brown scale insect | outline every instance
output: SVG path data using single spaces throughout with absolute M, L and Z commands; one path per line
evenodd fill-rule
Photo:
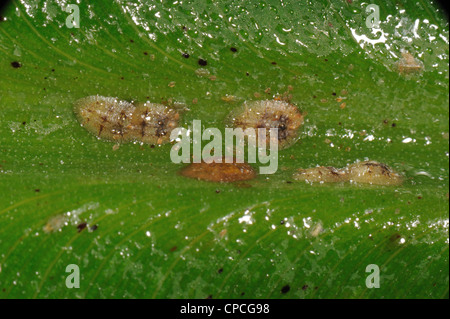
M 161 104 L 157 104 L 149 102 L 135 104 L 112 97 L 105 97 L 96 95 L 83 98 L 75 102 L 74 111 L 81 125 L 101 139 L 119 142 L 128 142 L 135 141 L 150 144 L 162 144 L 170 141 L 170 134 L 172 130 L 178 126 L 180 116 L 177 110 Z
M 183 176 L 200 180 L 216 182 L 231 182 L 249 180 L 254 179 L 257 175 L 255 170 L 247 163 L 225 163 L 224 158 L 220 164 L 215 162 L 209 163 L 202 162 L 200 163 L 192 163 L 181 170 L 180 173 Z
M 300 112 L 297 107 L 285 101 L 279 100 L 261 100 L 259 101 L 244 102 L 243 106 L 229 114 L 228 120 L 234 128 L 238 127 L 243 129 L 252 128 L 258 133 L 258 128 L 266 128 L 266 141 L 268 146 L 270 142 L 270 128 L 278 128 L 278 148 L 281 149 L 286 148 L 295 143 L 298 138 L 298 129 L 303 123 L 303 116 Z

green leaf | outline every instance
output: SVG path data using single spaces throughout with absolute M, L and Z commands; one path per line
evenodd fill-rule
M 356 1 L 170 1 L 83 1 L 79 2 L 80 28 L 67 28 L 64 2 L 23 0 L 11 2 L 1 14 L 0 25 L 0 298 L 274 298 L 448 298 L 449 274 L 448 194 L 449 190 L 449 75 L 448 22 L 440 9 L 427 0 L 379 2 L 380 30 L 367 27 L 367 3 Z M 122 144 L 114 151 L 114 143 L 97 139 L 80 126 L 73 112 L 74 100 L 96 94 L 137 101 L 173 101 L 186 104 L 189 109 L 183 116 L 182 125 L 187 128 L 195 118 L 205 126 L 224 130 L 226 116 L 245 101 L 274 98 L 291 93 L 291 102 L 307 113 L 298 143 L 280 152 L 278 172 L 243 183 L 217 183 L 192 180 L 177 174 L 182 166 L 170 161 L 171 144 L 152 148 L 148 145 Z M 323 165 L 339 167 L 365 159 L 386 163 L 406 177 L 402 186 L 380 186 L 345 184 L 311 185 L 291 178 L 296 169 Z M 397 66 L 405 50 L 424 66 L 413 74 L 399 74 Z M 66 266 L 75 263 L 80 269 L 80 288 L 66 288 Z M 366 266 L 376 264 L 380 271 L 380 288 L 368 288 Z M 198 76 L 199 67 L 209 71 L 209 76 Z M 198 64 L 199 58 L 207 61 L 206 67 Z M 235 96 L 234 101 L 223 101 L 226 96 Z

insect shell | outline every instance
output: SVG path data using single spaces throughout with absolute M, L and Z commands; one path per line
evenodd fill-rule
M 299 180 L 304 180 L 310 182 L 332 183 L 341 182 L 348 180 L 347 175 L 345 170 L 340 170 L 333 167 L 327 167 L 322 166 L 306 169 L 299 169 L 294 175 L 294 179 Z
M 303 180 L 309 182 L 331 183 L 340 182 L 350 182 L 366 184 L 383 185 L 400 185 L 403 180 L 402 176 L 395 172 L 385 164 L 374 161 L 361 161 L 363 162 L 358 162 L 341 169 L 337 169 L 333 167 L 317 167 L 306 169 L 300 169 L 294 174 L 293 178 L 297 180 Z
M 351 165 L 347 167 L 348 173 L 348 180 L 358 183 L 366 183 L 380 185 L 398 185 L 402 183 L 402 176 L 395 172 L 385 164 L 374 161 L 363 161 Z
M 409 74 L 418 73 L 422 71 L 424 67 L 422 62 L 415 59 L 413 55 L 411 53 L 404 51 L 406 52 L 401 52 L 402 57 L 403 58 L 398 61 L 397 61 L 395 65 L 399 73 L 404 75 Z
M 244 102 L 243 106 L 238 109 L 233 111 L 228 117 L 228 121 L 234 127 L 238 127 L 244 129 L 253 127 L 258 134 L 258 128 L 266 128 L 266 143 L 270 144 L 270 128 L 278 128 L 278 134 L 277 138 L 279 149 L 287 148 L 296 142 L 298 138 L 298 129 L 303 123 L 303 116 L 296 106 L 281 100 L 261 100 L 259 101 Z
M 136 141 L 149 144 L 162 144 L 170 141 L 170 134 L 172 130 L 178 126 L 180 116 L 177 110 L 171 108 L 165 105 L 148 102 L 135 104 L 112 97 L 105 97 L 96 95 L 83 98 L 75 102 L 74 110 L 81 125 L 99 138 L 112 141 L 125 142 Z

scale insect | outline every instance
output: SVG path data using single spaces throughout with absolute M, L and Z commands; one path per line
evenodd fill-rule
M 257 175 L 254 169 L 248 163 L 238 163 L 234 161 L 231 163 L 225 163 L 225 159 L 222 159 L 222 162 L 218 163 L 214 162 L 208 163 L 203 162 L 199 163 L 192 163 L 181 170 L 180 175 L 191 178 L 213 182 L 231 182 L 251 180 L 257 177 Z
M 74 111 L 81 125 L 100 139 L 119 142 L 139 142 L 149 144 L 156 144 L 160 145 L 170 141 L 170 134 L 172 130 L 178 126 L 180 115 L 179 111 L 164 105 L 148 102 L 135 104 L 112 97 L 106 97 L 97 95 L 83 98 L 75 102 Z
M 323 166 L 305 169 L 298 169 L 293 178 L 297 180 L 301 180 L 312 183 L 316 182 L 323 183 L 351 182 L 356 183 L 379 185 L 402 185 L 403 179 L 401 175 L 395 172 L 385 164 L 374 161 L 362 161 L 350 165 L 342 169 L 337 169 L 333 167 L 323 167 Z
M 245 131 L 248 128 L 253 128 L 257 131 L 258 128 L 266 128 L 266 141 L 269 146 L 270 143 L 270 128 L 278 128 L 278 135 L 277 139 L 278 145 L 278 149 L 283 149 L 288 147 L 295 143 L 298 139 L 298 130 L 304 121 L 303 116 L 296 106 L 282 100 L 261 100 L 257 101 L 244 102 L 241 107 L 231 112 L 227 121 L 230 125 L 236 128 L 241 128 Z

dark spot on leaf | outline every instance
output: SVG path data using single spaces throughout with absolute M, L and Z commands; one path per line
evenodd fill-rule
M 421 198 L 422 200 L 422 196 L 421 196 L 416 197 L 420 200 Z
M 55 72 L 55 69 L 50 70 L 53 72 Z
M 130 43 L 134 43 L 134 40 L 130 39 Z
M 203 59 L 199 59 L 198 62 L 198 64 L 202 66 L 206 66 L 207 65 L 207 61 Z
M 219 191 L 218 189 L 214 192 L 219 193 L 220 193 L 220 189 Z
M 223 268 L 220 268 L 218 271 L 219 275 L 220 274 L 223 272 Z
M 14 68 L 20 68 L 22 66 L 20 62 L 16 61 L 12 61 L 14 62 L 11 62 L 11 66 Z
M 121 77 L 121 80 L 124 80 L 124 77 Z
M 313 98 L 317 98 L 318 97 L 314 95 Z
M 176 251 L 177 250 L 177 246 L 173 246 L 170 250 L 172 252 Z
M 79 233 L 84 229 L 86 228 L 87 224 L 86 222 L 83 222 L 77 225 L 78 233 Z
M 273 61 L 274 62 L 271 62 L 272 65 L 276 65 L 277 63 Z
M 2 16 L 0 16 L 0 22 L 6 21 L 6 19 Z
M 331 94 L 334 96 L 336 96 L 336 93 L 334 92 Z
M 396 123 L 392 123 L 391 127 L 392 125 L 392 127 L 396 127 Z
M 33 191 L 37 192 L 40 192 L 40 189 L 36 189 Z
M 282 221 L 281 219 L 280 224 L 283 225 L 285 221 L 283 219 Z
M 329 59 L 324 59 L 325 62 L 329 61 L 327 60 Z
M 245 294 L 245 292 L 243 292 L 242 291 L 241 296 L 244 296 Z
M 290 291 L 290 286 L 288 285 L 286 285 L 282 287 L 281 292 L 283 294 L 285 294 Z
M 237 52 L 237 49 L 235 47 L 231 47 L 230 50 L 233 52 Z
M 286 181 L 287 184 L 292 184 L 292 181 Z
M 306 285 L 302 286 L 302 290 L 304 290 L 304 291 L 308 289 L 309 286 L 305 284 Z
M 153 145 L 150 145 L 150 148 L 155 148 L 155 145 L 151 144 Z
M 26 124 L 25 120 L 23 123 L 22 121 L 22 125 L 26 125 Z
M 191 56 L 187 53 L 183 53 L 182 56 L 187 59 L 188 58 Z
M 143 53 L 144 55 L 148 55 L 148 52 L 144 51 Z
M 94 225 L 90 227 L 90 231 L 94 231 L 98 229 L 98 225 Z
M 249 76 L 250 75 L 249 72 L 246 72 L 246 76 Z

